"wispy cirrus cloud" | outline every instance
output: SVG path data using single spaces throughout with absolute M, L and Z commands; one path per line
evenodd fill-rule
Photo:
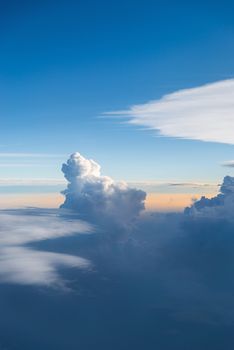
M 0 163 L 0 168 L 24 168 L 41 167 L 45 167 L 52 166 L 51 164 L 35 163 L 29 162 L 27 163 Z
M 217 183 L 207 182 L 185 182 L 171 181 L 167 182 L 161 181 L 138 181 L 140 182 L 135 181 L 133 182 L 128 182 L 130 185 L 148 187 L 154 186 L 155 188 L 160 187 L 165 187 L 163 186 L 172 187 L 180 187 L 195 188 L 212 187 L 217 187 L 218 185 Z
M 63 185 L 66 183 L 64 179 L 52 178 L 0 178 L 0 186 L 44 186 Z
M 199 182 L 193 182 L 187 181 L 185 182 L 172 180 L 167 182 L 161 181 L 148 181 L 130 182 L 129 185 L 140 188 L 148 193 L 146 202 L 148 205 L 150 200 L 149 196 L 156 195 L 165 194 L 167 197 L 168 195 L 185 194 L 195 195 L 212 193 L 215 195 L 218 191 L 220 185 L 216 182 L 203 182 L 197 181 Z M 154 200 L 157 200 L 157 195 Z
M 129 123 L 134 125 L 143 126 L 155 131 L 162 136 L 221 143 L 230 144 L 234 144 L 234 136 L 233 132 L 234 126 L 234 79 L 229 79 L 193 88 L 181 90 L 165 95 L 160 99 L 151 101 L 146 103 L 132 106 L 126 110 L 109 112 L 108 115 L 116 115 L 120 117 L 126 117 Z
M 0 152 L 0 158 L 62 158 L 66 156 L 67 155 L 62 154 L 58 154 L 40 153 L 30 153 L 12 152 Z

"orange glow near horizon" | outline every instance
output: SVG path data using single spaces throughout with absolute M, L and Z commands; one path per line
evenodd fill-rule
M 184 194 L 178 193 L 172 193 L 174 194 L 167 193 L 161 194 L 163 193 L 150 193 L 147 195 L 146 204 L 146 210 L 151 211 L 158 211 L 162 212 L 171 211 L 175 212 L 178 211 L 183 211 L 185 207 L 190 206 L 194 200 L 201 198 L 201 194 L 194 194 L 188 193 Z M 208 198 L 214 197 L 217 193 L 206 193 L 208 194 L 203 194 Z
M 37 194 L 9 194 L 1 195 L 0 202 L 0 209 L 14 208 L 31 207 L 56 208 L 60 206 L 63 202 L 64 198 L 62 194 L 56 193 L 44 193 L 40 194 L 36 193 Z M 191 205 L 194 199 L 198 199 L 202 196 L 199 194 L 195 194 L 187 193 L 189 194 L 173 193 L 148 193 L 146 200 L 146 210 L 151 211 L 158 211 L 162 212 L 171 211 L 175 212 L 178 211 L 182 211 L 187 206 Z M 208 198 L 210 198 L 216 195 L 216 193 L 207 193 L 203 194 Z
M 45 193 L 41 194 L 35 193 L 37 194 L 13 194 L 1 195 L 0 204 L 0 209 L 14 208 L 31 207 L 32 207 L 55 208 L 60 206 L 63 202 L 64 198 L 62 194 L 56 193 Z

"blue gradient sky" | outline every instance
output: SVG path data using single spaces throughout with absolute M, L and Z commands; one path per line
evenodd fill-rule
M 228 171 L 219 164 L 234 157 L 234 146 L 196 141 L 157 137 L 150 131 L 144 131 L 113 118 L 98 118 L 106 111 L 125 109 L 131 105 L 146 102 L 171 92 L 233 77 L 234 73 L 233 19 L 234 1 L 199 1 L 192 3 L 181 1 L 92 1 L 48 1 L 21 1 L 1 2 L 0 7 L 1 34 L 0 77 L 1 104 L 0 153 L 30 153 L 30 156 L 0 154 L 0 178 L 63 178 L 60 171 L 61 163 L 73 152 L 77 150 L 86 156 L 96 159 L 103 166 L 103 172 L 117 179 L 132 181 L 161 180 L 194 181 L 219 181 Z M 33 156 L 34 152 L 51 156 Z

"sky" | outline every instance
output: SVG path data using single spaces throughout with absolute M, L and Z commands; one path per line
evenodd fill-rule
M 124 0 L 114 1 L 76 0 L 4 1 L 0 5 L 0 264 L 0 350 L 63 349 L 140 350 L 214 350 L 233 349 L 234 303 L 233 299 L 234 233 L 234 44 L 233 1 L 178 1 Z
M 15 179 L 28 182 L 28 186 L 34 178 L 34 189 L 30 186 L 15 188 L 17 192 L 57 192 L 57 182 L 64 182 L 60 167 L 70 154 L 77 151 L 98 161 L 102 166 L 103 172 L 116 179 L 143 183 L 142 187 L 148 183 L 189 182 L 210 183 L 212 188 L 206 191 L 207 194 L 217 192 L 217 186 L 228 170 L 221 163 L 233 159 L 233 144 L 208 142 L 190 137 L 179 139 L 176 132 L 161 134 L 147 122 L 133 123 L 116 115 L 117 111 L 132 111 L 133 106 L 146 105 L 151 101 L 157 101 L 173 93 L 231 79 L 234 71 L 233 24 L 233 2 L 199 1 L 193 4 L 182 1 L 118 1 L 118 3 L 106 1 L 48 1 L 37 2 L 23 1 L 1 2 L 1 21 L 0 40 L 1 46 L 0 69 L 1 114 L 0 145 L 0 179 L 15 186 Z M 51 187 L 36 188 L 36 180 L 47 179 Z M 162 190 L 156 186 L 150 192 L 171 192 L 170 187 Z M 1 185 L 1 193 L 12 192 L 12 188 Z M 209 123 L 203 126 L 209 134 Z M 186 110 L 191 113 L 192 106 L 188 105 Z M 187 192 L 194 193 L 190 185 Z M 233 94 L 232 89 L 229 93 L 231 101 Z M 51 184 L 52 179 L 56 179 L 56 184 Z M 234 172 L 229 168 L 230 175 Z

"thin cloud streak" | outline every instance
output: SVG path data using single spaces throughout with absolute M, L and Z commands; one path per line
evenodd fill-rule
M 28 167 L 26 168 L 30 167 L 28 168 L 35 167 L 50 167 L 53 165 L 49 164 L 33 163 L 0 163 L 0 167 L 3 168 L 20 168 L 24 167 L 22 168 Z
M 172 180 L 167 182 L 163 181 L 151 180 L 142 180 L 140 181 L 126 181 L 126 183 L 132 186 L 165 186 L 197 187 L 211 187 L 218 186 L 218 184 L 217 183 L 209 182 L 184 182 L 176 181 Z M 66 180 L 62 178 L 7 178 L 0 178 L 0 185 L 54 185 L 62 185 L 66 184 Z
M 226 161 L 221 164 L 222 166 L 227 167 L 234 168 L 234 160 L 229 160 L 231 161 Z
M 0 158 L 6 158 L 10 157 L 17 158 L 52 158 L 62 158 L 67 156 L 63 154 L 56 154 L 32 153 L 20 153 L 4 152 L 6 153 L 0 152 Z
M 159 193 L 172 194 L 181 193 L 186 194 L 184 193 L 191 194 L 207 194 L 207 192 L 213 193 L 216 194 L 219 188 L 219 184 L 218 183 L 200 182 L 185 182 L 171 181 L 167 182 L 159 181 L 141 181 L 139 182 L 130 182 L 129 185 L 140 188 L 147 192 L 148 193 Z
M 35 186 L 39 186 L 43 185 L 44 186 L 63 185 L 67 182 L 63 179 L 45 178 L 46 179 L 40 178 L 31 178 L 27 179 L 13 178 L 0 178 L 0 186 L 21 186 L 19 185 L 26 186 L 30 186 L 34 185 Z
M 183 187 L 199 187 L 197 188 L 204 187 L 217 187 L 218 185 L 217 183 L 201 182 L 183 182 L 171 181 L 167 182 L 159 181 L 135 181 L 131 182 L 131 180 L 128 184 L 140 186 L 160 186 Z

